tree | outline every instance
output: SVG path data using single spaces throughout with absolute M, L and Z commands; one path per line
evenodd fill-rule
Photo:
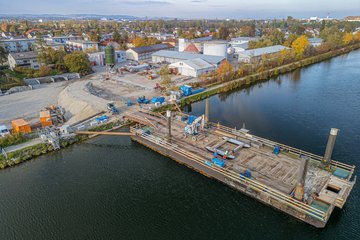
M 304 52 L 307 47 L 308 47 L 309 43 L 309 42 L 306 36 L 304 35 L 303 35 L 299 37 L 292 43 L 291 47 L 295 50 L 295 51 L 297 58 L 302 58 Z
M 159 76 L 160 74 L 161 76 L 169 74 L 169 70 L 168 65 L 163 65 L 165 66 L 162 66 L 159 72 Z
M 116 28 L 114 32 L 113 31 L 113 36 L 112 36 L 114 41 L 120 44 L 122 41 L 121 40 L 121 36 L 118 30 Z
M 228 27 L 223 26 L 219 28 L 218 31 L 218 38 L 220 39 L 227 40 L 229 37 L 230 32 L 228 28 Z
M 353 37 L 355 41 L 360 42 L 360 31 L 357 31 L 354 36 L 355 37 Z
M 240 28 L 240 36 L 243 37 L 254 37 L 255 35 L 255 25 L 253 24 L 250 26 L 244 26 Z
M 344 44 L 348 44 L 352 43 L 353 39 L 353 34 L 349 32 L 344 35 L 343 40 Z
M 298 36 L 295 34 L 290 34 L 288 38 L 285 40 L 284 45 L 284 46 L 289 47 L 291 47 L 292 43 L 296 40 Z
M 0 64 L 2 64 L 6 62 L 7 60 L 7 56 L 8 54 L 6 50 L 1 45 L 0 48 Z
M 79 73 L 83 75 L 87 74 L 91 72 L 91 67 L 90 62 L 86 53 L 82 52 L 75 52 L 68 54 L 64 57 L 64 61 L 65 65 L 69 71 L 70 72 L 75 72 Z
M 170 88 L 172 84 L 170 75 L 168 74 L 163 75 L 161 76 L 161 80 L 160 84 L 167 89 L 169 89 Z
M 274 45 L 282 45 L 285 39 L 285 36 L 283 32 L 277 29 L 275 29 L 271 30 L 267 35 L 267 37 L 273 44 Z
M 132 45 L 133 43 L 134 47 L 137 47 L 146 46 L 146 42 L 144 38 L 138 36 L 136 37 L 132 40 Z
M 218 76 L 221 80 L 222 81 L 226 81 L 231 79 L 231 75 L 233 74 L 233 66 L 226 60 L 220 64 L 220 65 L 217 71 Z

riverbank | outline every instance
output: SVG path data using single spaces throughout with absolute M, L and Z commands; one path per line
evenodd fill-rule
M 312 65 L 313 64 L 321 62 L 343 54 L 346 54 L 352 51 L 360 48 L 360 43 L 359 43 L 348 46 L 335 50 L 315 56 L 304 59 L 285 65 L 246 76 L 237 79 L 222 83 L 216 83 L 209 85 L 205 91 L 203 92 L 186 97 L 180 100 L 179 107 L 183 107 L 190 104 L 195 102 L 200 101 L 214 95 L 221 93 L 229 92 L 238 89 L 245 88 L 257 83 L 267 81 L 276 76 L 293 71 L 297 69 Z M 171 109 L 175 106 L 171 105 L 166 105 L 155 110 L 159 112 L 164 111 L 167 109 Z

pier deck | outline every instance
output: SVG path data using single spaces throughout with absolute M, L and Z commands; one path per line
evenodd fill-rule
M 273 154 L 273 148 L 274 142 L 253 136 L 241 131 L 210 123 L 206 129 L 198 135 L 185 137 L 184 132 L 187 123 L 181 120 L 180 116 L 172 117 L 171 130 L 171 142 L 167 138 L 168 134 L 167 121 L 164 116 L 152 113 L 138 112 L 126 117 L 137 124 L 130 130 L 134 134 L 133 139 L 206 175 L 217 179 L 263 202 L 313 225 L 319 227 L 324 227 L 335 206 L 342 207 L 352 189 L 354 182 L 349 181 L 354 171 L 354 167 L 334 161 L 332 164 L 333 168 L 338 168 L 347 174 L 345 180 L 335 176 L 332 172 L 325 170 L 320 167 L 319 157 L 290 147 L 286 148 L 279 154 Z M 300 171 L 302 158 L 299 157 L 299 151 L 310 158 L 310 163 L 308 167 L 304 188 L 305 194 L 309 198 L 304 202 L 294 199 L 291 194 L 298 183 L 298 176 Z M 210 163 L 214 155 L 206 147 L 233 152 L 234 159 L 224 159 L 225 167 L 220 167 Z M 235 144 L 225 141 L 229 138 L 234 139 L 252 146 L 248 148 L 236 148 Z M 251 178 L 240 176 L 247 170 L 251 172 Z M 317 193 L 317 197 L 313 198 L 313 193 Z

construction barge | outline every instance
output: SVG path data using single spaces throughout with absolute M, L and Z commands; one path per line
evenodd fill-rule
M 356 175 L 353 180 L 355 167 L 331 159 L 332 152 L 338 130 L 332 128 L 324 157 L 313 154 L 269 140 L 249 134 L 248 130 L 244 129 L 237 130 L 207 121 L 206 114 L 199 117 L 188 116 L 180 112 L 178 113 L 167 111 L 166 116 L 151 112 L 139 111 L 125 116 L 127 120 L 133 122 L 129 134 L 133 140 L 141 144 L 197 171 L 208 177 L 213 178 L 263 203 L 271 206 L 300 220 L 319 228 L 324 228 L 335 207 L 342 208 L 346 201 L 356 181 Z

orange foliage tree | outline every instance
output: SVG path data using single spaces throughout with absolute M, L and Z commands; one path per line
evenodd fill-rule
M 352 33 L 346 33 L 343 38 L 344 45 L 345 44 L 349 44 L 353 41 L 353 37 Z
M 303 36 L 298 37 L 291 45 L 295 52 L 297 58 L 302 58 L 303 54 L 305 50 L 308 46 L 310 44 L 307 37 L 305 35 L 301 35 Z
M 218 77 L 222 80 L 220 81 L 225 81 L 230 80 L 233 73 L 233 68 L 232 64 L 231 64 L 226 60 L 222 62 L 217 70 Z

